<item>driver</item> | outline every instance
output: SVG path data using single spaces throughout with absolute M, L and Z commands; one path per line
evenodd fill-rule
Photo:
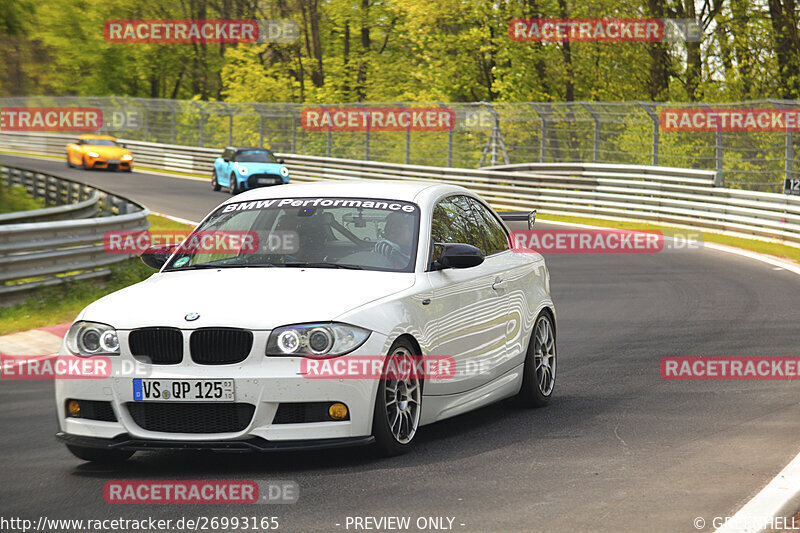
M 411 257 L 411 249 L 413 241 L 413 218 L 403 213 L 397 212 L 392 212 L 387 215 L 382 238 L 375 244 L 374 251 L 384 256 L 391 261 L 396 268 L 402 268 L 407 266 Z

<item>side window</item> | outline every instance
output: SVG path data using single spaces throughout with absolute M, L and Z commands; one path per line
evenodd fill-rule
M 231 156 L 233 155 L 231 150 L 227 149 L 226 148 L 223 152 L 221 158 L 222 156 L 223 160 L 229 161 L 233 158 Z
M 484 243 L 472 210 L 466 196 L 452 196 L 441 201 L 434 207 L 432 219 L 432 227 L 431 231 L 432 243 L 463 243 L 475 246 L 482 250 L 484 249 Z M 431 261 L 437 260 L 441 254 L 443 248 L 439 246 L 433 246 Z
M 486 256 L 492 255 L 509 249 L 509 245 L 508 236 L 504 228 L 491 211 L 478 201 L 472 198 L 468 198 L 469 202 L 473 209 L 477 218 L 485 245 L 481 248 Z

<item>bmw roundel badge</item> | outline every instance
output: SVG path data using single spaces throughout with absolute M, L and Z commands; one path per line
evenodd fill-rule
M 186 321 L 192 321 L 196 320 L 200 317 L 199 313 L 192 312 L 185 315 L 185 317 L 184 317 Z

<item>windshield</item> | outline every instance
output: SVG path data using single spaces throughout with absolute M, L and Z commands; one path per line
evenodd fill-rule
M 249 267 L 297 267 L 359 269 L 413 273 L 419 232 L 419 207 L 413 203 L 393 200 L 331 197 L 305 197 L 301 198 L 283 198 L 233 203 L 222 206 L 202 223 L 193 234 L 203 238 L 187 238 L 165 267 L 165 271 L 207 268 Z M 212 247 L 194 246 L 202 240 L 215 243 Z M 233 245 L 219 245 L 223 241 Z
M 91 146 L 118 146 L 118 144 L 114 141 L 106 139 L 85 139 L 82 143 Z
M 277 160 L 271 152 L 261 151 L 244 151 L 237 154 L 235 158 L 236 162 L 250 162 L 273 163 L 277 163 Z

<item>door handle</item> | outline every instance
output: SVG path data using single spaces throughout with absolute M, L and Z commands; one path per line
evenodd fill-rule
M 505 290 L 507 287 L 507 281 L 503 280 L 497 280 L 492 284 L 492 288 L 496 291 Z

